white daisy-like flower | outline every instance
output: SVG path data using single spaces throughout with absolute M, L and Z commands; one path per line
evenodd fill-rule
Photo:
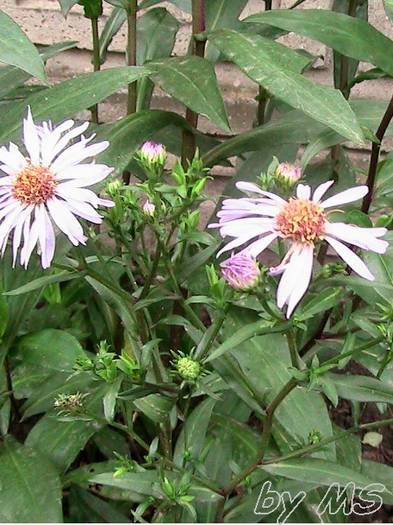
M 114 169 L 103 164 L 87 163 L 82 162 L 99 154 L 109 146 L 108 141 L 90 144 L 95 134 L 87 138 L 82 134 L 88 129 L 89 122 L 74 127 L 74 120 L 68 120 L 55 127 L 51 122 L 43 122 L 41 126 L 35 125 L 29 108 L 23 123 L 23 141 L 27 155 L 26 157 L 15 144 L 0 148 L 0 251 L 4 254 L 10 234 L 13 232 L 12 246 L 14 266 L 20 249 L 20 262 L 26 269 L 33 250 L 37 246 L 41 255 L 42 268 L 48 268 L 53 258 L 55 249 L 55 234 L 54 225 L 66 235 L 73 245 L 85 244 L 87 238 L 77 217 L 81 218 L 99 225 L 103 220 L 96 210 L 99 205 L 108 207 L 113 206 L 112 201 L 101 199 L 92 191 L 85 188 L 97 183 L 107 177 Z M 71 146 L 70 141 L 79 137 Z
M 316 241 L 325 240 L 357 274 L 369 280 L 374 280 L 373 276 L 365 264 L 345 243 L 382 254 L 387 250 L 388 243 L 380 238 L 388 231 L 384 228 L 365 228 L 338 222 L 328 222 L 328 209 L 361 199 L 369 192 L 367 186 L 360 186 L 348 189 L 322 201 L 322 197 L 335 181 L 328 181 L 317 187 L 312 196 L 310 186 L 298 184 L 296 197 L 285 200 L 273 193 L 262 190 L 254 184 L 246 182 L 239 182 L 235 185 L 242 191 L 263 196 L 258 198 L 224 199 L 222 209 L 218 213 L 219 223 L 209 226 L 219 228 L 222 237 L 234 237 L 218 254 L 232 250 L 251 241 L 249 245 L 240 252 L 255 257 L 266 249 L 275 239 L 280 238 L 288 241 L 290 245 L 287 253 L 279 265 L 271 269 L 271 275 L 282 275 L 277 292 L 277 302 L 279 309 L 288 304 L 286 316 L 288 319 L 308 288 L 312 274 L 314 249 Z

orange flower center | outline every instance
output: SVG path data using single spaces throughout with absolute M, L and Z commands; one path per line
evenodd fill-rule
M 325 229 L 326 215 L 323 209 L 315 203 L 309 200 L 291 198 L 283 207 L 281 211 L 276 217 L 276 227 L 283 238 L 291 239 L 296 242 L 307 244 L 312 244 L 323 237 Z
M 40 165 L 36 166 L 29 165 L 16 176 L 13 189 L 13 196 L 18 200 L 25 204 L 32 204 L 36 205 L 44 203 L 53 195 L 56 184 L 55 178 L 49 169 Z

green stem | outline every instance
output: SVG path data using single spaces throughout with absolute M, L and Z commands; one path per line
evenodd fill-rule
M 369 342 L 365 343 L 361 345 L 355 350 L 349 351 L 345 353 L 330 359 L 321 363 L 322 366 L 334 364 L 340 365 L 339 364 L 341 360 L 356 354 L 357 355 L 383 341 L 382 337 Z M 315 353 L 312 348 L 304 355 L 303 359 L 306 363 L 310 362 Z
M 173 284 L 176 294 L 178 295 L 181 302 L 184 310 L 190 319 L 196 327 L 205 332 L 206 327 L 188 303 L 185 302 L 180 286 L 177 280 L 170 262 L 166 260 L 166 267 Z
M 291 361 L 292 367 L 299 369 L 300 367 L 299 358 L 297 350 L 296 345 L 294 334 L 292 330 L 288 330 L 286 334 Z
M 222 326 L 225 320 L 229 304 L 225 308 L 205 333 L 197 347 L 194 354 L 194 358 L 197 360 L 202 360 L 209 351 L 212 345 L 217 337 Z
M 127 15 L 127 66 L 136 66 L 137 60 L 137 0 L 128 0 Z M 136 81 L 128 85 L 127 112 L 128 115 L 136 112 L 137 102 L 137 83 Z
M 296 458 L 301 456 L 305 454 L 312 453 L 323 448 L 330 443 L 334 442 L 340 439 L 345 438 L 348 434 L 371 429 L 378 428 L 384 426 L 393 424 L 393 419 L 387 419 L 363 424 L 354 426 L 346 430 L 328 438 L 322 440 L 318 443 L 311 445 L 306 446 L 287 454 L 280 457 L 276 458 L 263 462 L 264 465 L 275 463 L 279 463 L 287 460 Z
M 99 71 L 101 66 L 100 57 L 100 48 L 99 37 L 98 22 L 98 18 L 91 18 L 92 41 L 93 45 L 93 65 L 94 71 Z M 99 124 L 98 107 L 98 103 L 90 108 L 93 123 Z
M 203 58 L 205 54 L 206 40 L 197 40 L 196 35 L 205 31 L 205 0 L 192 0 L 192 55 Z M 182 165 L 186 168 L 188 162 L 192 160 L 195 154 L 196 148 L 196 142 L 194 133 L 189 130 L 184 130 L 183 133 L 182 156 Z M 198 114 L 187 107 L 186 114 L 186 119 L 190 126 L 196 129 L 198 124 Z
M 156 274 L 159 264 L 162 252 L 162 246 L 157 236 L 157 244 L 155 253 L 152 266 L 149 274 L 144 284 L 140 298 L 140 299 L 144 299 L 148 294 L 150 290 L 151 285 Z
M 392 97 L 376 133 L 376 136 L 379 142 L 373 142 L 372 147 L 368 175 L 366 184 L 369 190 L 363 200 L 362 207 L 362 211 L 367 214 L 371 205 L 373 196 L 378 164 L 379 157 L 382 141 L 386 131 L 393 117 L 393 97 Z
M 271 436 L 273 423 L 273 417 L 275 412 L 282 402 L 297 385 L 297 381 L 292 377 L 284 386 L 266 409 L 266 418 L 264 422 L 258 456 L 255 462 L 247 467 L 234 478 L 228 488 L 224 491 L 226 495 L 231 494 L 241 482 L 255 470 L 262 462 L 269 444 Z
M 307 0 L 297 0 L 293 5 L 289 7 L 289 9 L 293 9 L 297 7 L 306 1 Z

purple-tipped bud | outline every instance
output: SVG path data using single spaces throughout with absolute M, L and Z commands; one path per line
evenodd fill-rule
M 302 175 L 300 167 L 294 165 L 289 163 L 280 163 L 277 168 L 275 174 L 276 178 L 284 180 L 288 184 L 292 186 L 296 184 L 300 180 Z
M 155 205 L 152 203 L 147 199 L 143 205 L 142 208 L 144 214 L 151 217 L 152 216 L 154 215 L 155 211 Z
M 232 288 L 245 291 L 251 289 L 257 285 L 260 277 L 260 269 L 255 259 L 246 254 L 236 254 L 220 264 L 222 276 L 225 280 Z
M 166 148 L 162 144 L 158 144 L 151 141 L 146 141 L 142 146 L 140 150 L 140 158 L 150 164 L 155 164 L 163 166 L 165 163 L 167 156 Z

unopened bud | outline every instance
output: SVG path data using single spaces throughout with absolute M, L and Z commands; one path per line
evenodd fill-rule
M 302 175 L 300 167 L 294 165 L 290 163 L 280 163 L 277 167 L 275 173 L 275 177 L 280 180 L 291 186 L 295 185 L 301 179 Z
M 196 361 L 189 357 L 185 356 L 186 357 L 180 357 L 176 362 L 176 367 L 177 371 L 181 378 L 187 381 L 194 381 L 200 376 L 202 369 L 201 364 L 197 361 Z
M 155 205 L 150 201 L 147 199 L 143 205 L 142 208 L 143 213 L 146 215 L 151 217 L 154 216 L 155 210 Z
M 220 264 L 222 276 L 225 280 L 232 288 L 245 291 L 253 288 L 258 284 L 261 273 L 258 264 L 254 258 L 246 254 L 236 254 Z

